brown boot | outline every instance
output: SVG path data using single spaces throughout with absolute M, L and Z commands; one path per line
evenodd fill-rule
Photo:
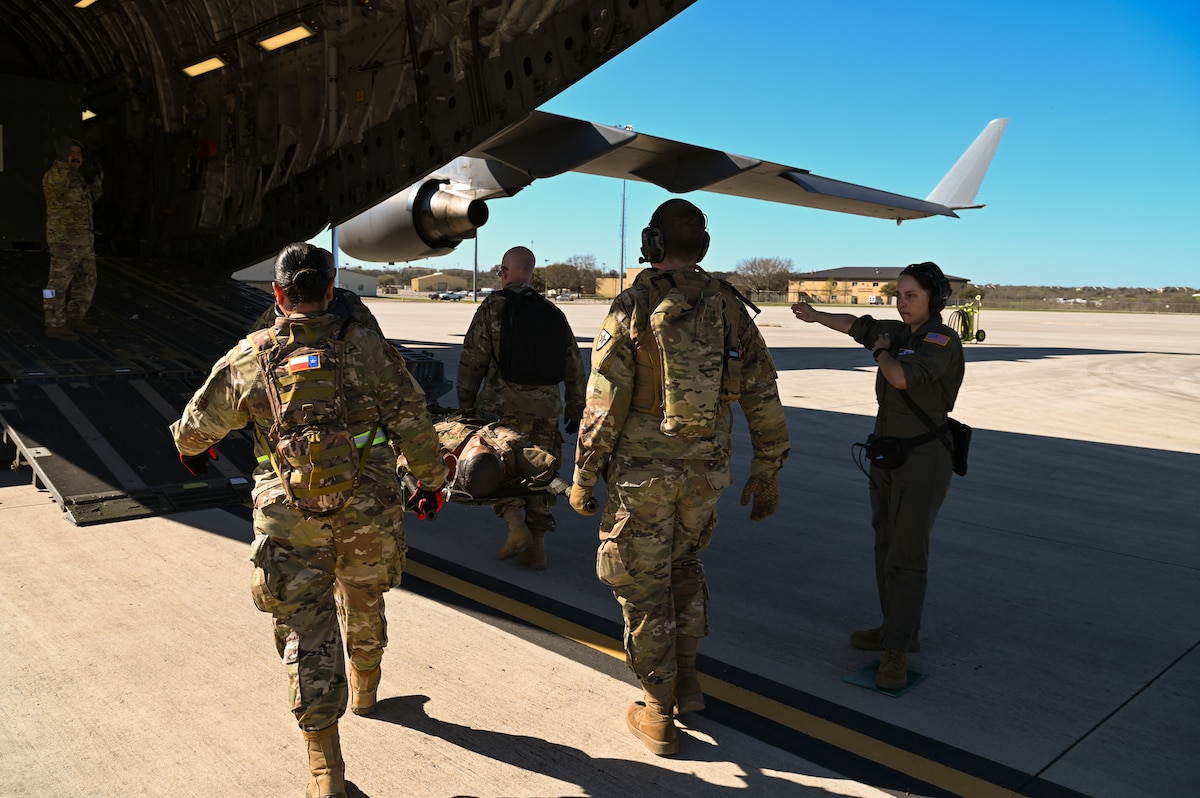
M 871 629 L 856 631 L 852 633 L 850 640 L 851 646 L 859 650 L 872 651 L 884 651 L 883 638 L 883 627 L 879 626 Z M 907 650 L 912 654 L 920 651 L 919 631 L 913 631 Z
M 635 702 L 627 709 L 627 724 L 629 728 L 654 755 L 663 756 L 677 753 L 679 748 L 677 729 L 674 724 L 673 713 L 672 683 L 652 685 L 643 683 L 644 702 Z
M 55 326 L 47 325 L 45 328 L 45 333 L 47 337 L 65 341 L 79 341 L 79 336 L 66 326 Z
M 307 744 L 310 774 L 306 792 L 306 798 L 346 798 L 346 789 L 344 779 L 344 762 L 341 753 L 337 722 L 332 725 L 316 732 L 301 731 Z
M 377 690 L 381 675 L 381 667 L 377 666 L 373 671 L 360 671 L 351 663 L 349 667 L 350 699 L 350 709 L 354 714 L 362 716 L 369 715 L 375 710 L 377 701 Z
M 903 652 L 889 649 L 884 652 L 883 658 L 876 676 L 876 687 L 886 690 L 899 690 L 907 686 L 907 655 Z
M 68 327 L 74 332 L 88 335 L 99 333 L 99 328 L 95 325 L 88 322 L 83 319 L 68 319 Z
M 504 510 L 503 516 L 508 526 L 508 537 L 498 555 L 498 559 L 505 560 L 511 558 L 528 548 L 533 542 L 532 534 L 521 515 L 521 509 L 517 506 L 510 506 Z
M 544 538 L 546 533 L 543 531 L 532 531 L 532 541 L 528 548 L 521 552 L 519 558 L 522 563 L 534 570 L 544 570 L 547 566 L 547 559 L 544 544 Z
M 673 683 L 673 691 L 675 702 L 675 713 L 679 715 L 690 712 L 698 712 L 704 710 L 705 702 L 696 667 L 698 638 L 676 637 L 676 653 L 677 675 Z

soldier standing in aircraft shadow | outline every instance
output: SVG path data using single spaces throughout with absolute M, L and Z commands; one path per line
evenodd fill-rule
M 698 640 L 708 635 L 708 588 L 699 554 L 707 548 L 717 523 L 717 503 L 723 489 L 731 484 L 731 404 L 737 401 L 747 419 L 753 450 L 750 473 L 740 498 L 743 506 L 753 500 L 752 521 L 770 517 L 778 503 L 777 475 L 791 448 L 771 355 L 740 294 L 699 267 L 710 243 L 703 212 L 687 200 L 671 199 L 657 209 L 642 234 L 642 260 L 651 263 L 615 300 L 595 339 L 585 412 L 581 423 L 570 503 L 581 515 L 594 515 L 593 488 L 602 477 L 608 488 L 599 531 L 596 576 L 611 588 L 623 611 L 627 662 L 642 684 L 644 700 L 627 708 L 627 726 L 653 754 L 676 754 L 679 743 L 673 715 L 702 710 L 705 705 L 696 667 Z
M 533 444 L 555 454 L 557 470 L 564 441 L 557 420 L 562 415 L 567 435 L 576 433 L 583 410 L 585 380 L 580 349 L 562 311 L 536 292 L 532 284 L 535 266 L 535 254 L 524 246 L 509 248 L 502 258 L 499 274 L 504 288 L 487 296 L 478 307 L 464 339 L 456 386 L 460 412 L 468 416 L 480 411 L 493 414 L 528 435 Z M 495 512 L 506 520 L 509 534 L 498 556 L 503 560 L 519 555 L 521 562 L 537 571 L 547 566 L 543 537 L 557 527 L 551 509 L 555 497 L 544 494 L 495 503 Z M 565 411 L 559 385 L 565 384 Z
M 870 490 L 877 590 L 884 623 L 877 627 L 853 632 L 849 641 L 856 649 L 883 652 L 875 683 L 884 690 L 898 690 L 908 685 L 907 654 L 920 650 L 919 632 L 926 589 L 931 530 L 950 483 L 953 466 L 951 446 L 942 444 L 926 422 L 945 429 L 965 374 L 962 344 L 957 333 L 943 323 L 940 313 L 950 295 L 950 285 L 938 265 L 928 262 L 906 266 L 897 282 L 899 320 L 877 321 L 870 316 L 818 311 L 802 300 L 791 307 L 796 318 L 842 332 L 872 351 L 878 366 L 875 388 L 878 408 L 872 440 L 900 440 L 908 453 L 897 462 L 871 456 Z
M 79 142 L 63 135 L 56 142 L 56 160 L 43 177 L 42 183 L 46 204 L 46 239 L 51 255 L 48 282 L 43 294 L 45 333 L 48 337 L 66 341 L 79 340 L 79 333 L 92 334 L 98 332 L 97 326 L 85 320 L 96 288 L 96 261 L 94 251 L 94 230 L 93 205 L 102 193 L 102 171 L 98 169 L 90 182 L 79 172 L 84 162 L 84 146 Z

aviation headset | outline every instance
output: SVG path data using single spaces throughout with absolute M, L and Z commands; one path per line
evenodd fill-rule
M 899 276 L 912 275 L 922 286 L 930 291 L 930 315 L 940 313 L 950 296 L 951 290 L 948 280 L 938 265 L 933 262 L 924 262 L 917 264 L 911 264 L 904 268 Z
M 710 245 L 710 237 L 706 229 L 707 225 L 707 218 L 695 205 L 684 199 L 675 198 L 662 203 L 653 213 L 648 225 L 641 231 L 641 256 L 638 263 L 660 263 L 666 258 L 666 243 L 664 234 L 661 227 L 662 222 L 661 218 L 664 210 L 682 204 L 696 211 L 703 220 L 704 229 L 702 244 L 695 260 L 697 264 L 702 260 Z

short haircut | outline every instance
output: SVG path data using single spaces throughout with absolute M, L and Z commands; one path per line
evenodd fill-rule
M 298 242 L 286 245 L 276 258 L 274 268 L 274 281 L 293 305 L 320 301 L 324 298 L 329 285 L 334 278 L 333 267 L 326 251 L 304 242 Z
M 505 479 L 505 469 L 499 458 L 490 448 L 481 447 L 469 457 L 458 461 L 456 467 L 454 487 L 476 498 L 484 498 L 490 496 L 500 489 Z
M 696 261 L 706 247 L 706 218 L 699 208 L 687 200 L 676 198 L 664 202 L 655 212 L 651 222 L 662 231 L 665 257 Z

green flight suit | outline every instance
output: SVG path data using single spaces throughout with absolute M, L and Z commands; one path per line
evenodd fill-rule
M 875 569 L 879 601 L 884 617 L 883 648 L 906 652 L 912 633 L 920 629 L 927 579 L 931 531 L 953 474 L 951 452 L 937 439 L 911 449 L 904 465 L 890 471 L 872 465 L 870 495 L 875 540 Z M 853 322 L 849 336 L 869 349 L 881 333 L 890 335 L 897 359 L 904 370 L 908 395 L 935 425 L 943 425 L 954 406 L 965 372 L 962 344 L 957 334 L 935 315 L 914 333 L 904 321 L 879 321 L 864 315 Z M 874 430 L 875 437 L 917 438 L 929 431 L 924 422 L 912 412 L 898 390 L 887 381 L 880 368 L 876 381 L 878 409 Z

